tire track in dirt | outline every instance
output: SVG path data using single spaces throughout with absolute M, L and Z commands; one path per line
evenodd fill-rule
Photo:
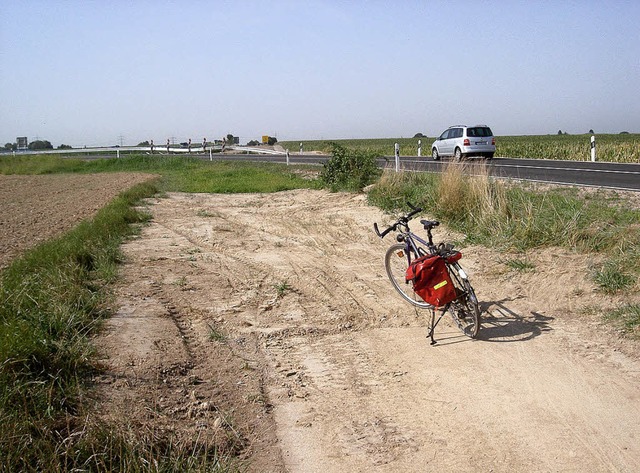
M 242 301 L 220 307 L 218 312 L 204 304 L 195 304 L 190 300 L 202 290 L 196 276 L 205 278 L 205 284 L 218 279 L 223 287 L 236 286 L 235 294 L 243 294 L 247 285 L 230 284 L 225 272 L 237 262 L 227 262 L 225 257 L 213 258 L 197 245 L 201 240 L 189 238 L 169 225 L 153 225 L 147 239 L 134 240 L 124 246 L 127 257 L 124 273 L 123 289 L 120 293 L 119 305 L 133 308 L 127 312 L 129 323 L 125 326 L 118 323 L 118 316 L 109 322 L 106 335 L 98 344 L 109 357 L 105 362 L 109 367 L 108 374 L 116 383 L 108 383 L 99 390 L 102 400 L 98 411 L 106 413 L 104 417 L 111 422 L 119 423 L 126 419 L 125 428 L 151 433 L 157 442 L 181 445 L 186 449 L 238 455 L 240 459 L 251 457 L 258 466 L 262 458 L 274 472 L 282 469 L 279 450 L 273 435 L 260 358 L 255 352 L 256 337 L 244 337 L 226 333 L 219 326 L 219 320 L 242 306 Z M 147 379 L 145 383 L 122 382 L 127 361 L 121 357 L 132 342 L 148 347 L 130 369 L 136 379 Z M 207 270 L 204 274 L 194 255 L 207 256 Z M 152 303 L 163 315 L 154 317 L 146 308 Z
M 379 241 L 370 227 L 387 219 L 358 196 L 304 190 L 265 195 L 172 194 L 152 202 L 153 221 L 138 239 L 124 246 L 127 259 L 121 304 L 132 327 L 149 316 L 146 327 L 153 341 L 134 338 L 142 357 L 135 369 L 148 381 L 144 365 L 172 366 L 171 350 L 153 351 L 154 346 L 175 347 L 177 355 L 194 361 L 188 373 L 197 375 L 200 384 L 183 389 L 188 379 L 170 379 L 173 390 L 160 391 L 173 410 L 165 408 L 161 421 L 187 433 L 215 431 L 215 418 L 228 411 L 243 455 L 253 461 L 251 471 L 331 472 L 336 471 L 635 471 L 640 469 L 640 368 L 635 345 L 620 341 L 582 308 L 613 305 L 616 301 L 598 294 L 586 277 L 591 259 L 554 249 L 527 255 L 537 268 L 533 273 L 515 273 L 502 262 L 506 257 L 478 247 L 463 248 L 463 262 L 481 300 L 484 318 L 479 341 L 468 341 L 445 318 L 436 331 L 437 346 L 431 347 L 426 338 L 426 313 L 416 312 L 394 293 L 381 263 L 388 243 Z M 197 431 L 192 418 L 205 401 L 214 406 Z M 154 306 L 173 324 L 173 328 L 154 327 Z M 225 341 L 211 340 L 211 330 L 224 335 Z M 138 419 L 158 428 L 158 418 Z M 196 399 L 184 399 L 184 392 L 195 392 Z M 178 350 L 181 334 L 186 346 Z

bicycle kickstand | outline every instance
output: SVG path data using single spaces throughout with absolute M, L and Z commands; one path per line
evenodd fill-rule
M 443 310 L 437 320 L 435 320 L 435 314 L 436 310 L 435 307 L 431 309 L 431 320 L 429 332 L 426 338 L 430 338 L 431 340 L 430 345 L 434 345 L 437 343 L 434 338 L 434 335 L 435 329 L 438 324 L 443 317 L 446 312 L 446 308 Z

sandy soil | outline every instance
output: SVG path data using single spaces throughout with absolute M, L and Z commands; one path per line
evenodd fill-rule
M 134 430 L 157 444 L 175 442 L 196 450 L 216 447 L 245 459 L 249 471 L 297 472 L 420 471 L 640 471 L 640 364 L 637 344 L 622 339 L 612 328 L 602 325 L 598 313 L 632 298 L 606 298 L 596 291 L 588 276 L 595 259 L 553 249 L 526 255 L 536 270 L 524 273 L 510 270 L 505 262 L 515 255 L 499 254 L 480 247 L 465 247 L 463 261 L 482 303 L 483 323 L 479 340 L 466 340 L 446 320 L 436 329 L 437 346 L 428 345 L 426 312 L 416 311 L 395 294 L 384 273 L 382 257 L 390 241 L 380 241 L 372 232 L 372 223 L 390 221 L 360 196 L 302 190 L 266 195 L 221 195 L 173 194 L 147 202 L 154 219 L 140 236 L 123 245 L 126 258 L 117 292 L 116 313 L 96 342 L 103 358 L 105 373 L 95 379 L 95 416 Z M 120 191 L 150 176 L 119 174 L 92 176 L 0 176 L 0 268 L 26 248 L 68 229 L 94 213 Z M 457 238 L 441 228 L 436 237 Z
M 504 262 L 511 256 L 476 247 L 463 248 L 463 263 L 482 303 L 483 323 L 479 340 L 465 339 L 446 319 L 436 330 L 437 345 L 431 347 L 426 339 L 427 313 L 416 311 L 395 294 L 384 273 L 382 257 L 391 241 L 380 241 L 372 232 L 372 222 L 390 222 L 376 209 L 367 205 L 363 196 L 305 190 L 266 195 L 173 194 L 148 202 L 154 219 L 139 237 L 125 244 L 126 261 L 118 293 L 117 312 L 98 341 L 108 371 L 96 381 L 101 400 L 97 411 L 105 418 L 148 433 L 159 442 L 173 439 L 195 448 L 222 446 L 245 458 L 250 471 L 332 472 L 461 471 L 640 471 L 640 366 L 637 347 L 600 323 L 597 311 L 621 302 L 598 294 L 588 277 L 594 259 L 554 249 L 527 255 L 536 270 L 524 273 L 510 270 Z M 436 238 L 456 237 L 441 229 Z

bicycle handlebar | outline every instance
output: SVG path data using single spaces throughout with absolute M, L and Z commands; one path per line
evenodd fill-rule
M 411 218 L 423 210 L 422 208 L 416 207 L 409 202 L 406 202 L 409 208 L 412 209 L 409 213 L 401 217 L 392 225 L 380 233 L 377 223 L 374 223 L 374 230 L 378 236 L 382 239 L 390 232 L 396 230 L 398 225 L 406 225 Z
M 377 223 L 374 222 L 374 230 L 378 237 L 380 237 L 382 240 L 390 231 L 395 230 L 396 226 L 395 224 L 392 226 L 388 228 L 381 233 L 379 230 Z

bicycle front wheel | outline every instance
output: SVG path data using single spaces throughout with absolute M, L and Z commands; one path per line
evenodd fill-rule
M 433 306 L 423 301 L 413 290 L 413 282 L 406 282 L 406 274 L 409 264 L 409 255 L 407 255 L 406 245 L 398 243 L 391 246 L 387 251 L 385 257 L 385 268 L 388 276 L 393 286 L 406 301 L 420 308 L 432 308 Z
M 467 278 L 460 275 L 460 267 L 457 263 L 448 266 L 449 273 L 456 289 L 458 296 L 448 307 L 447 310 L 452 317 L 454 322 L 462 333 L 471 338 L 475 338 L 479 332 L 480 324 L 480 311 L 478 301 L 473 288 Z

